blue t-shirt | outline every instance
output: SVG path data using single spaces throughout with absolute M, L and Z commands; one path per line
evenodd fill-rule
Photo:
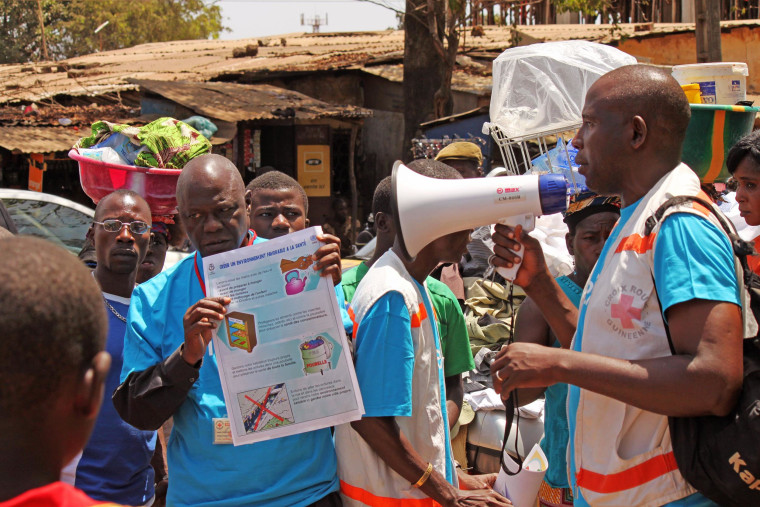
M 339 489 L 336 458 L 330 429 L 324 429 L 242 446 L 214 445 L 212 419 L 227 416 L 215 355 L 207 349 L 199 375 L 185 400 L 174 415 L 174 428 L 168 443 L 168 465 L 172 473 L 166 505 L 183 506 L 306 506 Z M 195 269 L 195 256 L 189 256 L 169 270 L 138 286 L 133 293 L 125 342 L 122 382 L 132 371 L 141 371 L 162 361 L 170 355 L 184 342 L 183 317 L 188 307 L 204 297 Z
M 346 299 L 341 282 L 339 284 L 334 286 L 335 293 L 339 308 L 342 322 L 345 331 L 348 337 L 351 337 L 353 333 L 353 323 L 348 314 L 347 309 L 347 304 Z
M 403 297 L 399 292 L 391 291 L 380 297 L 366 313 L 357 332 L 355 340 L 355 369 L 365 409 L 364 417 L 411 417 L 413 403 L 412 382 L 415 359 L 414 345 L 411 330 L 411 318 Z M 445 479 L 452 484 L 456 473 L 449 445 L 448 424 L 444 424 L 447 471 Z M 442 361 L 438 361 L 439 379 L 441 396 L 440 403 L 444 423 L 448 420 L 446 411 L 444 375 Z M 435 314 L 424 286 L 415 281 L 422 295 L 428 317 Z M 437 329 L 433 324 L 436 346 L 440 358 L 440 342 Z
M 568 441 L 567 402 L 567 393 L 568 385 L 564 383 L 557 383 L 545 388 L 545 411 L 544 436 L 539 445 L 545 450 L 550 465 L 543 479 L 553 488 L 568 488 L 566 456 Z M 567 276 L 561 276 L 556 279 L 559 286 L 575 306 L 579 307 L 582 289 Z M 551 346 L 559 348 L 560 344 L 556 339 Z
M 154 495 L 154 471 L 150 463 L 155 449 L 156 441 L 156 432 L 138 430 L 122 420 L 110 400 L 110 396 L 120 383 L 119 375 L 122 370 L 125 324 L 107 307 L 108 325 L 108 333 L 105 350 L 111 355 L 112 363 L 106 379 L 104 399 L 91 436 L 76 467 L 75 486 L 82 490 L 94 499 L 128 505 L 145 505 Z M 109 294 L 103 294 L 115 311 L 124 316 L 128 314 L 130 300 Z
M 671 306 L 694 299 L 728 302 L 740 305 L 739 291 L 734 269 L 733 250 L 724 232 L 706 219 L 690 213 L 677 213 L 667 217 L 658 231 L 654 260 L 654 276 L 663 314 Z M 595 282 L 603 268 L 603 260 L 610 249 L 617 246 L 620 232 L 641 200 L 621 209 L 620 219 L 607 241 L 590 277 L 591 282 Z M 574 454 L 574 443 L 575 423 L 579 400 L 580 388 L 570 385 L 568 391 L 568 408 L 570 469 L 575 471 Z M 716 504 L 696 493 L 688 497 L 669 503 L 665 507 L 702 507 Z M 585 314 L 585 302 L 580 307 L 578 324 L 573 349 L 582 351 L 582 343 Z M 576 506 L 588 506 L 575 484 L 575 476 L 571 475 L 570 480 Z

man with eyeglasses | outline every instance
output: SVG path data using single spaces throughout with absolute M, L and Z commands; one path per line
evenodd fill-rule
M 147 252 L 151 234 L 151 213 L 148 204 L 141 196 L 130 190 L 118 190 L 101 199 L 96 208 L 94 221 L 88 232 L 94 243 L 97 261 L 93 274 L 103 293 L 102 303 L 108 316 L 108 335 L 105 349 L 112 356 L 112 366 L 106 379 L 105 396 L 109 397 L 118 385 L 123 359 L 123 349 L 127 315 L 138 269 Z M 95 499 L 133 506 L 152 505 L 154 497 L 154 471 L 150 464 L 156 445 L 156 431 L 141 431 L 123 421 L 107 398 L 102 406 L 90 439 L 83 452 L 64 469 L 62 480 L 71 483 Z
M 174 424 L 167 451 L 171 471 L 166 505 L 179 506 L 302 506 L 335 507 L 340 505 L 335 452 L 330 429 L 323 429 L 241 446 L 232 446 L 231 434 L 223 432 L 227 416 L 216 358 L 209 343 L 230 302 L 229 298 L 206 298 L 203 276 L 203 257 L 262 242 L 250 228 L 251 191 L 246 191 L 240 172 L 230 161 L 220 155 L 203 155 L 192 160 L 184 167 L 177 184 L 177 201 L 181 220 L 197 253 L 135 288 L 129 313 L 124 351 L 123 382 L 114 393 L 113 402 L 122 417 L 138 428 L 157 429 L 172 415 Z M 328 246 L 316 252 L 316 270 L 331 278 L 340 267 L 338 253 Z

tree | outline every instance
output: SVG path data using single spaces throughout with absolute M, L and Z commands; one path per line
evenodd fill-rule
M 409 156 L 411 145 L 411 139 L 415 136 L 420 123 L 449 115 L 453 112 L 453 100 L 451 92 L 451 83 L 459 45 L 459 32 L 466 13 L 466 2 L 462 0 L 407 0 L 405 21 L 404 80 L 404 121 L 405 125 L 403 153 L 405 158 Z
M 202 0 L 144 0 L 138 1 L 116 0 L 41 0 L 44 27 L 50 56 L 55 59 L 69 58 L 98 51 L 124 48 L 143 43 L 195 39 L 217 38 L 225 28 L 222 23 L 221 8 L 215 3 L 207 4 Z M 43 54 L 40 21 L 37 12 L 38 0 L 0 0 L 0 21 L 6 33 L 11 35 L 0 50 L 0 63 L 7 63 L 40 60 Z M 106 21 L 110 23 L 96 35 L 94 30 Z
M 0 46 L 0 63 L 17 63 L 42 59 L 43 52 L 41 42 L 40 19 L 38 15 L 38 0 L 0 0 L 0 31 L 5 34 L 3 42 Z M 55 19 L 63 18 L 67 9 L 66 3 L 53 0 L 42 0 L 41 4 L 46 35 L 50 35 L 49 27 Z

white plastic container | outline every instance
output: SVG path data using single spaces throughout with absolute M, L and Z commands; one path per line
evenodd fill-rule
M 682 85 L 693 83 L 699 84 L 703 104 L 708 104 L 734 105 L 740 101 L 746 100 L 746 78 L 748 74 L 748 68 L 746 63 L 738 62 L 721 62 L 717 63 L 704 63 L 673 66 L 672 76 Z

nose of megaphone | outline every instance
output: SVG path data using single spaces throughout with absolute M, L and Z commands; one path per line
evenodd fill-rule
M 393 167 L 391 204 L 397 235 L 403 256 L 410 262 L 429 243 L 448 234 L 495 223 L 510 217 L 528 215 L 537 216 L 565 211 L 567 204 L 567 182 L 561 174 L 511 176 L 447 180 L 427 177 L 419 174 L 397 161 Z

